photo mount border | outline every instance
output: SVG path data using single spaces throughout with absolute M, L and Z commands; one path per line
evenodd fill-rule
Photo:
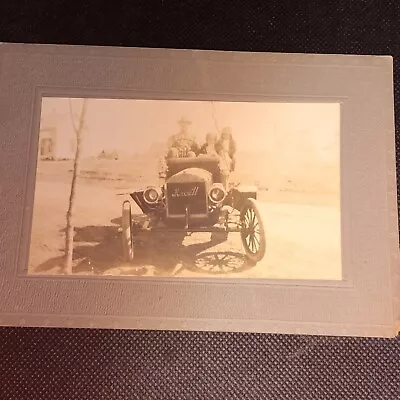
M 199 61 L 204 66 L 217 63 L 212 59 L 215 55 L 224 65 L 229 64 L 232 69 L 238 73 L 239 64 L 242 70 L 244 65 L 251 69 L 253 65 L 256 69 L 260 64 L 257 62 L 253 62 L 249 59 L 254 58 L 264 60 L 269 60 L 269 62 L 262 63 L 262 65 L 269 65 L 270 69 L 278 68 L 285 64 L 286 68 L 286 77 L 292 78 L 292 80 L 288 86 L 292 88 L 292 92 L 293 92 L 293 87 L 300 83 L 298 78 L 297 81 L 293 78 L 293 70 L 301 68 L 304 70 L 317 67 L 319 74 L 319 80 L 324 73 L 320 71 L 324 69 L 330 69 L 330 72 L 339 70 L 339 76 L 345 70 L 350 71 L 356 68 L 358 76 L 363 71 L 371 71 L 372 68 L 376 74 L 368 74 L 371 77 L 379 78 L 380 84 L 384 76 L 387 85 L 386 88 L 386 92 L 381 90 L 378 94 L 380 94 L 383 101 L 387 103 L 389 109 L 380 121 L 375 121 L 379 125 L 383 125 L 383 130 L 386 134 L 386 139 L 390 139 L 385 144 L 389 157 L 394 154 L 394 138 L 393 117 L 392 113 L 393 109 L 393 105 L 391 96 L 393 95 L 392 88 L 387 84 L 392 84 L 392 61 L 391 57 L 362 56 L 344 56 L 322 55 L 294 55 L 286 54 L 264 53 L 259 53 L 255 55 L 253 53 L 211 52 L 206 51 L 178 50 L 169 50 L 163 49 L 159 53 L 157 49 L 131 49 L 91 47 L 79 46 L 70 46 L 50 45 L 0 45 L 0 67 L 4 65 L 4 60 L 8 58 L 11 59 L 12 55 L 16 57 L 30 58 L 31 63 L 38 59 L 38 55 L 47 56 L 47 59 L 53 60 L 57 66 L 57 62 L 62 63 L 67 63 L 73 59 L 76 58 L 80 60 L 81 68 L 79 70 L 84 71 L 84 64 L 90 64 L 90 61 L 95 57 L 100 64 L 106 64 L 112 56 L 113 65 L 118 65 L 118 63 L 124 64 L 127 60 L 131 63 L 135 64 L 135 61 L 145 62 L 142 60 L 155 60 L 151 57 L 142 57 L 142 54 L 148 55 L 148 51 L 153 54 L 158 54 L 163 53 L 159 57 L 157 62 L 159 71 L 160 60 L 163 60 L 169 63 L 171 70 L 178 74 L 179 66 L 179 62 L 186 62 L 186 71 L 188 65 L 195 69 L 198 74 L 204 78 L 204 74 L 198 66 Z M 359 98 L 361 97 L 354 94 L 356 88 L 351 86 L 352 92 L 350 95 L 347 93 L 343 95 L 340 90 L 336 92 L 336 96 L 329 95 L 325 94 L 317 96 L 304 92 L 304 87 L 302 94 L 297 93 L 284 93 L 276 94 L 266 93 L 265 89 L 260 93 L 245 93 L 239 92 L 232 94 L 223 93 L 221 91 L 217 91 L 218 87 L 214 86 L 214 91 L 210 93 L 210 90 L 196 91 L 174 90 L 174 88 L 166 90 L 148 90 L 149 88 L 143 90 L 137 90 L 137 88 L 124 88 L 123 82 L 118 77 L 114 82 L 114 86 L 117 81 L 118 88 L 103 87 L 94 87 L 96 85 L 91 85 L 92 87 L 88 88 L 86 86 L 82 81 L 74 86 L 57 85 L 51 84 L 53 85 L 35 83 L 28 80 L 29 89 L 31 93 L 33 88 L 34 95 L 30 97 L 30 101 L 31 109 L 30 107 L 31 116 L 30 129 L 27 130 L 30 132 L 30 139 L 31 141 L 27 148 L 26 144 L 25 147 L 26 151 L 29 151 L 29 160 L 26 164 L 27 171 L 32 168 L 33 160 L 36 167 L 37 147 L 34 152 L 32 149 L 34 141 L 39 139 L 34 137 L 38 135 L 38 124 L 34 120 L 41 117 L 36 114 L 38 113 L 32 110 L 37 108 L 38 98 L 42 98 L 44 94 L 47 98 L 50 93 L 56 97 L 69 97 L 71 96 L 77 98 L 88 97 L 89 93 L 98 93 L 102 92 L 101 98 L 109 98 L 110 91 L 116 94 L 110 98 L 121 98 L 122 92 L 125 94 L 124 98 L 132 98 L 143 99 L 143 92 L 146 92 L 149 96 L 148 100 L 191 100 L 190 97 L 196 97 L 192 100 L 225 101 L 236 101 L 231 99 L 226 99 L 227 96 L 232 98 L 232 96 L 236 97 L 238 101 L 255 101 L 255 99 L 261 100 L 264 102 L 274 98 L 274 102 L 279 98 L 288 100 L 291 99 L 290 103 L 299 102 L 299 98 L 303 98 L 305 101 L 310 102 L 310 99 L 319 99 L 320 102 L 323 97 L 328 102 L 338 102 L 336 101 L 332 101 L 333 98 L 337 99 L 341 99 L 340 104 L 345 111 L 348 106 L 348 102 L 354 101 L 358 96 L 358 100 L 363 100 Z M 159 325 L 160 329 L 168 329 L 169 324 L 172 330 L 175 325 L 177 324 L 170 322 L 180 320 L 183 328 L 191 329 L 191 327 L 199 326 L 199 322 L 202 321 L 200 325 L 204 327 L 207 330 L 214 330 L 213 325 L 218 330 L 230 330 L 228 331 L 236 330 L 235 327 L 236 321 L 239 327 L 240 326 L 246 331 L 253 331 L 252 326 L 254 327 L 254 331 L 268 332 L 275 331 L 276 326 L 278 331 L 284 333 L 309 333 L 326 334 L 323 332 L 332 332 L 332 330 L 327 328 L 321 329 L 317 327 L 328 326 L 335 326 L 334 330 L 338 330 L 337 334 L 356 335 L 360 335 L 360 328 L 364 334 L 368 336 L 368 332 L 371 327 L 371 332 L 374 331 L 373 335 L 393 336 L 393 322 L 382 323 L 382 319 L 379 324 L 372 321 L 366 324 L 364 323 L 358 323 L 346 321 L 340 323 L 331 321 L 327 323 L 326 321 L 313 322 L 301 321 L 296 320 L 296 323 L 303 326 L 301 332 L 293 332 L 293 328 L 290 329 L 291 321 L 287 319 L 282 320 L 278 318 L 272 319 L 267 318 L 263 319 L 250 319 L 250 323 L 243 324 L 243 321 L 248 319 L 243 314 L 241 318 L 227 319 L 223 319 L 221 322 L 221 318 L 212 318 L 212 316 L 199 318 L 201 316 L 188 318 L 187 316 L 184 318 L 172 318 L 166 315 L 160 315 L 150 318 L 147 316 L 127 316 L 107 314 L 109 316 L 105 317 L 100 313 L 90 313 L 83 316 L 78 312 L 76 312 L 69 315 L 75 315 L 76 319 L 80 321 L 93 321 L 87 324 L 80 322 L 75 325 L 83 327 L 93 325 L 94 322 L 98 317 L 100 325 L 94 324 L 99 327 L 104 326 L 101 324 L 109 325 L 104 319 L 114 320 L 113 324 L 121 328 L 135 328 L 135 326 L 141 329 L 146 329 L 147 324 L 150 329 L 157 329 L 157 322 Z M 130 277 L 126 280 L 119 277 L 86 277 L 79 276 L 75 277 L 58 277 L 40 276 L 25 275 L 24 277 L 15 274 L 15 271 L 21 272 L 19 268 L 13 268 L 15 269 L 7 271 L 8 277 L 9 279 L 4 279 L 0 280 L 0 284 L 1 284 L 10 290 L 14 284 L 18 281 L 19 285 L 32 286 L 32 280 L 45 285 L 55 280 L 59 285 L 60 279 L 76 282 L 93 279 L 97 281 L 102 281 L 106 286 L 112 283 L 106 282 L 109 280 L 113 280 L 112 284 L 114 288 L 127 282 L 127 280 L 132 281 L 132 280 L 139 281 L 142 286 L 147 284 L 148 285 L 156 287 L 161 285 L 165 286 L 174 283 L 176 288 L 176 286 L 189 285 L 188 280 L 192 281 L 192 278 L 177 278 L 177 282 L 172 282 L 170 278 L 163 278 L 157 279 L 151 278 L 143 280 Z M 295 281 L 280 280 L 276 283 L 275 280 L 268 280 L 268 283 L 264 282 L 256 283 L 256 287 L 262 285 L 262 288 L 269 288 L 272 286 L 285 290 L 285 288 L 289 290 L 291 289 L 296 291 L 303 290 L 312 289 L 318 286 L 320 289 L 324 289 L 326 294 L 328 292 L 330 293 L 339 290 L 343 293 L 344 289 L 347 293 L 356 291 L 360 284 L 362 285 L 362 279 L 360 282 L 359 276 L 353 274 L 354 270 L 354 265 L 351 265 L 348 261 L 343 263 L 344 274 L 346 270 L 345 280 L 341 281 L 333 281 L 334 285 L 332 287 L 325 281 L 320 282 L 318 281 L 303 281 L 299 282 Z M 21 324 L 24 325 L 23 321 L 31 321 L 35 314 L 34 320 L 38 322 L 33 323 L 29 322 L 30 325 L 39 326 L 50 324 L 43 321 L 60 321 L 60 315 L 66 315 L 69 308 L 65 303 L 60 302 L 58 312 L 44 313 L 35 313 L 34 310 L 28 310 L 24 311 L 23 307 L 16 307 L 16 316 L 26 315 L 20 318 Z M 394 207 L 393 197 L 396 196 L 395 190 L 395 186 L 393 186 L 393 160 L 391 159 L 386 160 L 385 167 L 389 169 L 385 172 L 388 172 L 390 189 L 387 193 L 388 197 L 388 201 L 387 205 L 390 209 L 390 216 L 393 217 L 393 212 L 395 212 L 397 217 L 397 208 Z M 22 224 L 23 228 L 19 235 L 19 239 L 23 238 L 22 231 L 28 236 L 28 246 L 29 244 L 30 229 L 26 229 L 27 225 L 26 218 L 29 213 L 27 210 L 33 211 L 31 206 L 26 207 L 27 198 L 23 201 L 24 205 L 24 212 L 19 212 L 18 214 L 20 218 L 24 218 Z M 398 243 L 394 246 L 394 240 L 397 240 L 397 225 L 393 227 L 393 222 L 390 218 L 389 220 L 392 224 L 390 232 L 390 236 L 393 240 L 390 244 L 390 254 L 392 261 L 396 259 L 397 261 Z M 390 291 L 395 297 L 395 291 L 392 292 L 392 285 L 398 288 L 398 271 L 388 263 L 390 269 L 389 274 L 390 278 L 389 281 L 384 281 L 380 282 L 390 286 Z M 14 313 L 8 313 L 7 310 L 3 310 L 4 299 L 0 297 L 0 317 L 3 323 L 7 325 L 7 321 L 11 321 L 15 319 L 10 316 Z M 206 278 L 207 284 L 215 287 L 218 286 L 226 286 L 228 279 L 218 278 L 217 282 L 214 278 L 210 283 L 210 279 Z M 245 287 L 249 285 L 248 279 L 241 279 L 235 278 L 229 283 L 233 283 L 236 287 L 240 286 Z M 398 318 L 398 299 L 395 298 L 394 301 L 392 320 Z M 28 185 L 33 183 L 33 189 L 35 184 L 35 178 L 32 183 L 32 176 L 27 175 L 25 178 L 25 184 Z M 28 202 L 33 204 L 33 193 L 29 193 L 31 186 L 26 186 L 24 193 L 25 196 L 29 196 L 32 198 L 32 202 Z M 344 127 L 346 129 L 341 129 L 341 144 L 344 135 L 346 134 L 349 123 L 347 122 Z M 363 87 L 371 89 L 364 79 L 358 79 L 359 83 L 361 82 Z M 4 69 L 0 71 L 4 73 L 0 76 L 0 88 L 4 86 L 4 77 L 2 81 L 1 78 L 5 76 Z M 391 319 L 387 309 L 384 309 L 385 317 L 388 322 Z M 147 321 L 156 321 L 153 323 L 148 323 L 144 324 L 144 328 L 138 321 L 140 320 Z M 107 53 L 119 53 L 119 58 L 116 58 L 112 55 L 107 56 Z M 28 51 L 23 53 L 22 53 L 17 50 L 21 50 L 21 46 L 25 50 L 27 46 Z M 54 74 L 55 68 L 51 66 L 47 69 Z M 63 69 L 61 68 L 58 73 L 60 78 L 63 74 Z M 141 84 L 148 79 L 143 76 L 141 78 Z M 266 73 L 259 76 L 261 80 L 265 79 Z M 342 220 L 344 219 L 349 223 L 348 214 L 346 217 L 342 216 Z M 329 64 L 333 60 L 340 61 L 335 64 Z M 136 321 L 133 325 L 127 322 L 129 320 Z M 210 77 L 215 79 L 219 75 L 214 73 L 215 74 Z M 181 98 L 175 98 L 170 94 L 173 93 Z M 212 98 L 198 98 L 203 96 L 212 96 Z M 19 247 L 20 251 L 17 251 L 18 256 L 21 256 L 21 248 Z M 202 278 L 199 278 L 204 282 L 196 282 L 201 285 L 205 283 Z M 301 63 L 296 63 L 296 59 L 303 60 Z M 281 87 L 285 89 L 285 84 L 281 82 Z M 98 94 L 91 96 L 92 97 L 100 98 Z M 13 162 L 10 158 L 6 156 L 9 162 Z M 275 60 L 286 60 L 280 63 Z M 71 291 L 71 285 L 69 285 L 69 289 L 66 292 Z M 372 329 L 373 326 L 381 328 L 377 329 Z M 240 62 L 236 62 L 237 58 L 242 60 Z M 344 169 L 341 170 L 341 177 L 343 174 Z M 382 334 L 377 334 L 378 330 L 382 332 Z M 24 257 L 19 258 L 20 263 Z M 254 285 L 255 283 L 251 281 L 250 285 Z M 89 53 L 95 53 L 97 54 L 94 56 Z M 165 96 L 161 99 L 158 95 Z M 204 315 L 204 310 L 199 313 Z M 182 55 L 182 57 L 174 57 L 178 55 Z M 341 117 L 341 125 L 343 124 L 343 120 Z M 25 128 L 28 127 L 25 120 Z M 35 160 L 31 158 L 33 153 Z M 345 202 L 350 201 L 346 197 Z M 67 326 L 71 326 L 70 322 L 68 322 Z M 65 326 L 62 322 L 59 326 Z M 256 326 L 264 326 L 261 329 Z M 104 92 L 109 95 L 105 97 Z M 224 99 L 218 99 L 218 97 L 226 98 Z M 16 91 L 15 94 L 22 94 Z M 159 94 L 154 98 L 155 93 Z M 245 324 L 248 328 L 243 328 Z M 263 81 L 265 87 L 267 84 Z M 396 199 L 396 207 L 397 207 L 397 197 Z M 72 293 L 75 291 L 72 287 Z M 86 52 L 90 50 L 88 55 Z M 18 136 L 22 136 L 21 132 Z M 341 150 L 341 158 L 343 153 Z M 376 174 L 376 170 L 372 172 Z M 27 220 L 31 219 L 31 215 Z M 349 275 L 352 279 L 348 279 Z M 260 291 L 260 287 L 256 290 Z M 121 320 L 121 324 L 117 322 Z M 226 329 L 222 328 L 226 325 Z M 291 70 L 292 74 L 291 75 L 289 70 Z M 141 93 L 139 98 L 138 93 Z M 342 190 L 341 197 L 344 191 Z M 7 263 L 7 258 L 4 259 Z M 219 323 L 214 322 L 216 321 L 220 321 Z M 64 75 L 64 82 L 65 80 L 65 73 Z M 134 92 L 136 94 L 132 97 Z M 92 294 L 96 297 L 95 293 Z M 338 329 L 341 325 L 342 328 Z M 194 53 L 195 57 L 192 57 Z M 232 61 L 232 58 L 236 60 Z M 183 87 L 185 84 L 183 81 Z M 84 95 L 81 93 L 87 93 Z M 298 100 L 292 100 L 296 98 Z M 225 282 L 219 282 L 223 280 Z M 323 286 L 320 286 L 321 282 Z M 73 322 L 72 326 L 75 326 Z M 178 324 L 178 330 L 179 328 L 179 322 Z M 287 329 L 284 329 L 286 325 Z M 17 69 L 14 65 L 15 70 Z M 165 301 L 168 296 L 164 299 Z M 388 305 L 387 302 L 384 304 Z M 26 232 L 29 231 L 29 234 Z M 344 161 L 346 161 L 345 157 Z M 25 259 L 27 261 L 26 256 Z M 325 74 L 326 77 L 326 70 Z

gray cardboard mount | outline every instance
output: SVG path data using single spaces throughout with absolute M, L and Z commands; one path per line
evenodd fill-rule
M 329 55 L 230 52 L 158 49 L 16 44 L 0 44 L 0 53 L 0 324 L 18 326 L 90 327 L 109 328 L 232 331 L 392 337 L 398 332 L 400 314 L 400 285 L 398 257 L 398 224 L 396 188 L 392 58 L 387 56 Z M 341 103 L 341 202 L 343 281 L 307 281 L 271 280 L 250 281 L 170 279 L 70 276 L 30 276 L 26 274 L 34 192 L 41 96 L 116 98 L 214 100 L 235 101 L 332 101 Z

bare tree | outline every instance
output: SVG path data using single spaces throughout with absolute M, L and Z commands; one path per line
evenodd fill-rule
M 74 212 L 76 192 L 76 185 L 80 170 L 80 160 L 81 144 L 84 126 L 87 104 L 87 99 L 84 99 L 80 115 L 78 126 L 75 125 L 72 110 L 72 106 L 70 101 L 70 111 L 72 123 L 76 138 L 76 144 L 74 162 L 73 173 L 71 185 L 68 210 L 66 216 L 67 221 L 66 224 L 65 253 L 64 274 L 72 274 L 73 247 L 74 233 Z
M 215 105 L 213 101 L 211 101 L 212 113 L 213 118 L 216 130 L 218 135 L 220 135 L 220 130 L 218 124 L 217 117 L 216 119 L 216 114 Z

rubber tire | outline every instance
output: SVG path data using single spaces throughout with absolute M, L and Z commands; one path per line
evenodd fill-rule
M 260 235 L 260 239 L 259 250 L 255 253 L 251 252 L 247 245 L 246 238 L 243 231 L 240 232 L 243 247 L 246 253 L 247 258 L 253 263 L 255 264 L 261 261 L 265 255 L 266 251 L 266 237 L 265 232 L 264 225 L 259 208 L 259 204 L 256 200 L 252 198 L 248 198 L 245 202 L 240 212 L 240 219 L 242 222 L 246 213 L 248 209 L 253 209 L 259 225 Z
M 129 207 L 125 207 L 126 201 L 122 207 L 122 240 L 123 256 L 124 262 L 132 262 L 134 258 L 134 247 L 132 231 L 131 218 L 131 209 L 128 201 Z

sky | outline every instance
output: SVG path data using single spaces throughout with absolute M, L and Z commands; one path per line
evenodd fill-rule
M 108 99 L 88 99 L 83 148 L 82 153 L 87 156 L 97 155 L 103 150 L 110 151 L 114 150 L 129 154 L 147 152 L 154 142 L 164 142 L 179 130 L 178 121 L 182 116 L 192 121 L 190 131 L 197 137 L 199 144 L 204 143 L 206 133 L 227 126 L 231 126 L 239 151 L 256 152 L 278 152 L 289 160 L 301 155 L 305 157 L 311 152 L 322 159 L 338 162 L 339 158 L 340 104 L 330 103 L 260 103 L 158 100 Z M 41 128 L 55 127 L 64 141 L 60 140 L 60 146 L 70 147 L 73 130 L 71 119 L 71 110 L 77 125 L 83 99 L 51 98 L 42 98 Z

